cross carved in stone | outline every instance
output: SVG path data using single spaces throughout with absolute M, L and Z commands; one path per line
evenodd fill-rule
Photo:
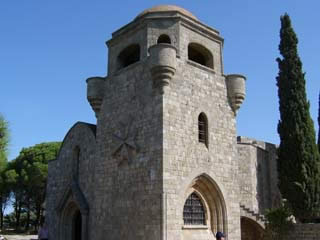
M 132 129 L 133 118 L 130 116 L 127 120 L 119 122 L 119 130 L 118 132 L 113 134 L 112 136 L 115 143 L 115 146 L 112 152 L 113 157 L 117 158 L 119 162 L 119 165 L 126 161 L 130 164 L 135 157 L 138 151 L 138 147 L 135 141 L 136 141 L 137 131 L 136 129 Z

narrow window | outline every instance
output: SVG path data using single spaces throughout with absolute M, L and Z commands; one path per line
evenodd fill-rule
M 74 150 L 73 157 L 73 177 L 74 179 L 78 179 L 79 175 L 79 171 L 80 157 L 80 149 L 77 145 Z
M 164 34 L 160 35 L 160 36 L 157 41 L 158 45 L 160 43 L 164 43 L 171 44 L 171 40 L 169 36 Z
M 205 218 L 205 213 L 203 205 L 200 199 L 196 193 L 194 191 L 187 199 L 185 203 L 183 211 L 183 215 L 184 225 L 206 225 Z
M 201 45 L 196 43 L 190 43 L 188 46 L 188 59 L 192 61 L 202 65 L 213 69 L 213 57 L 210 51 Z
M 208 121 L 206 115 L 204 113 L 200 113 L 199 117 L 198 118 L 198 139 L 200 143 L 204 143 L 208 148 Z
M 127 47 L 123 50 L 121 52 L 118 57 L 118 70 L 126 67 L 140 60 L 140 47 L 138 44 L 134 44 Z

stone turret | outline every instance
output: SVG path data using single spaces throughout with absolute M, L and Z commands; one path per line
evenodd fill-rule
M 169 85 L 170 81 L 175 73 L 176 69 L 176 51 L 177 51 L 175 47 L 169 44 L 165 43 L 159 43 L 149 48 L 150 55 L 151 69 L 151 73 L 153 80 L 153 88 L 159 88 L 160 93 L 164 93 L 164 87 Z
M 231 74 L 226 76 L 227 85 L 228 95 L 231 105 L 232 108 L 235 114 L 236 114 L 244 100 L 246 95 L 246 90 L 245 85 L 246 77 L 242 76 L 244 75 L 236 74 Z
M 89 102 L 94 112 L 95 112 L 96 118 L 98 118 L 100 110 L 104 95 L 104 88 L 105 78 L 101 77 L 91 77 L 86 80 L 87 84 L 87 99 Z

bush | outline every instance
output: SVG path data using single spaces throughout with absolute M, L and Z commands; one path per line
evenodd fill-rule
M 285 236 L 292 230 L 294 225 L 293 220 L 294 218 L 291 211 L 289 207 L 284 205 L 278 208 L 268 210 L 265 215 L 266 217 L 267 222 L 266 223 L 266 227 L 264 236 L 263 240 L 281 240 L 285 239 Z

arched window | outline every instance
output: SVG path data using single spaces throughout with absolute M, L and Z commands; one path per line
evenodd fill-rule
M 171 44 L 171 40 L 169 36 L 165 34 L 161 34 L 163 35 L 160 35 L 157 41 L 158 45 L 160 43 L 164 43 Z
M 204 113 L 200 113 L 199 117 L 198 118 L 198 139 L 200 143 L 204 143 L 208 148 L 208 121 L 206 115 Z
M 183 211 L 183 215 L 184 225 L 206 225 L 205 217 L 205 213 L 203 205 L 200 199 L 196 193 L 194 191 L 187 199 L 185 203 Z
M 140 46 L 137 44 L 133 44 L 123 49 L 125 50 L 122 50 L 118 57 L 118 70 L 126 67 L 140 60 Z
M 188 59 L 202 65 L 213 69 L 213 57 L 210 51 L 201 45 L 196 43 L 190 43 L 188 46 Z
M 201 219 L 201 225 L 205 224 L 204 226 L 208 229 L 208 233 L 211 233 L 215 235 L 217 231 L 227 232 L 227 223 L 228 221 L 225 202 L 224 197 L 218 184 L 208 175 L 204 173 L 193 178 L 188 185 L 188 188 L 183 192 L 188 195 L 184 195 L 184 199 L 196 199 L 193 204 L 191 200 L 191 205 L 196 203 L 198 201 L 198 206 L 200 205 L 204 206 L 202 208 L 197 207 L 193 212 L 197 211 L 200 213 L 197 217 Z M 183 219 L 184 224 L 190 224 L 194 221 L 188 219 L 192 218 L 192 214 L 189 214 L 190 210 L 186 206 L 190 206 L 190 201 L 185 201 L 180 204 L 185 204 L 183 211 Z M 195 229 L 199 226 L 192 226 L 184 225 L 187 227 L 182 229 L 188 229 L 192 228 Z M 211 237 L 207 237 L 207 239 L 211 239 Z M 190 196 L 194 194 L 197 196 Z

